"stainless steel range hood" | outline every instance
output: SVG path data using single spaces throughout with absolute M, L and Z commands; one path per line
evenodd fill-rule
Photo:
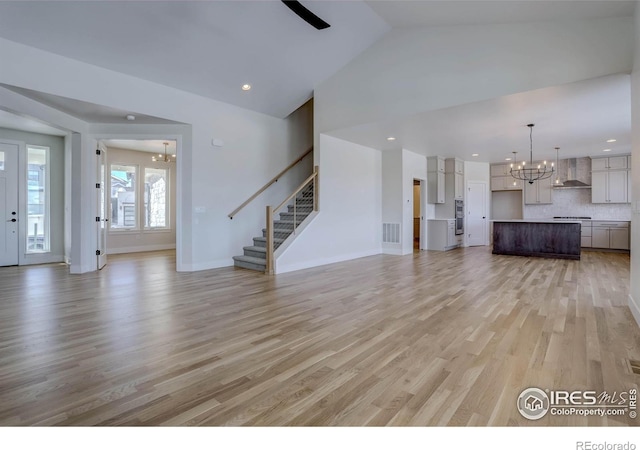
M 561 184 L 554 184 L 554 189 L 582 189 L 591 188 L 591 185 L 577 179 L 577 171 L 576 169 L 577 165 L 576 158 L 571 158 L 566 160 L 567 162 L 567 179 Z

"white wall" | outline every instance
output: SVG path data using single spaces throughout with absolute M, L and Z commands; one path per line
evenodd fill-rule
M 633 21 L 629 18 L 606 18 L 600 19 L 539 23 L 500 24 L 394 29 L 316 89 L 315 94 L 318 121 L 316 127 L 319 133 L 400 116 L 404 116 L 551 86 L 617 73 L 629 73 L 633 47 Z
M 631 208 L 632 212 L 631 221 L 631 258 L 629 306 L 638 324 L 640 325 L 640 207 L 640 10 L 636 7 L 635 20 L 635 42 L 634 65 L 631 79 L 632 153 L 632 172 L 633 177 L 632 192 L 633 203 Z
M 310 172 L 311 160 L 297 168 L 231 221 L 227 215 L 290 162 L 309 148 L 312 142 L 312 105 L 307 105 L 283 120 L 250 111 L 196 95 L 56 55 L 0 38 L 0 60 L 8 62 L 0 66 L 0 83 L 21 87 L 89 102 L 139 114 L 145 114 L 191 125 L 191 134 L 184 140 L 178 162 L 178 182 L 179 224 L 177 266 L 179 270 L 190 271 L 232 265 L 232 256 L 242 253 L 242 247 L 251 243 L 251 237 L 259 234 L 264 225 L 264 205 L 281 201 L 283 192 L 289 192 Z M 74 140 L 72 178 L 73 209 L 71 219 L 77 229 L 71 231 L 75 244 L 80 244 L 80 248 L 72 249 L 72 271 L 83 272 L 95 268 L 95 224 L 90 221 L 95 207 L 95 196 L 85 194 L 95 189 L 95 173 L 92 156 L 95 140 L 87 135 L 88 125 L 78 120 L 67 129 L 80 133 Z M 28 111 L 17 101 L 9 108 L 0 98 L 0 107 L 40 118 L 38 108 L 31 105 Z M 222 139 L 225 144 L 223 148 L 211 147 L 212 138 Z M 110 127 L 92 127 L 92 133 L 101 134 Z M 58 124 L 55 115 L 48 111 L 49 123 Z
M 325 135 L 319 136 L 320 148 L 315 150 L 320 153 L 322 164 L 320 170 L 320 210 L 317 216 L 280 256 L 276 263 L 276 274 L 381 253 L 381 168 L 382 158 L 379 151 Z
M 381 223 L 399 224 L 401 232 L 401 243 L 382 243 L 382 251 L 386 254 L 390 254 L 401 255 L 403 250 L 402 239 L 404 233 L 403 220 L 403 154 L 402 150 L 395 150 L 382 152 L 382 171 L 381 175 L 382 183 Z
M 64 213 L 65 209 L 65 142 L 64 137 L 0 128 L 0 140 L 5 139 L 24 142 L 27 146 L 32 145 L 50 147 L 50 178 L 49 182 L 50 196 L 50 251 L 46 253 L 37 253 L 23 254 L 20 260 L 20 264 L 38 264 L 64 261 L 65 253 L 64 239 L 65 229 Z
M 138 183 L 142 182 L 144 174 L 144 167 L 168 169 L 169 209 L 168 226 L 166 230 L 113 230 L 109 232 L 107 239 L 107 253 L 111 254 L 170 249 L 176 248 L 176 179 L 177 168 L 175 163 L 153 162 L 151 158 L 153 154 L 148 152 L 134 151 L 119 148 L 107 147 L 107 167 L 110 168 L 111 164 L 126 164 L 138 166 Z M 138 193 L 138 212 L 142 209 Z M 138 221 L 142 215 L 138 213 Z M 141 190 L 138 185 L 137 192 Z

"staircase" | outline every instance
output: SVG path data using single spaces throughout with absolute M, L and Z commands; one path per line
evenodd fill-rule
M 287 212 L 279 212 L 279 218 L 273 221 L 273 232 L 274 252 L 314 210 L 314 185 L 312 181 L 304 188 L 291 200 L 287 206 Z M 235 266 L 242 268 L 264 272 L 266 271 L 267 263 L 267 229 L 262 229 L 262 236 L 253 238 L 253 245 L 249 246 L 243 247 L 244 255 L 233 257 Z

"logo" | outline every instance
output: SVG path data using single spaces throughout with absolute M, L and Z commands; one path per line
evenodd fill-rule
M 555 416 L 577 415 L 582 416 L 623 416 L 627 415 L 632 419 L 637 418 L 637 389 L 631 389 L 627 391 L 605 391 L 599 392 L 591 390 L 576 390 L 572 391 L 562 390 L 542 390 L 533 386 L 522 391 L 517 400 L 517 408 L 522 416 L 530 420 L 538 420 L 548 414 Z
M 550 402 L 547 394 L 539 388 L 527 388 L 518 396 L 517 405 L 518 410 L 522 416 L 530 420 L 537 420 L 545 416 L 549 409 Z

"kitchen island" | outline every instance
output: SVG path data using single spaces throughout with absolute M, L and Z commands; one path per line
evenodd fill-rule
M 569 259 L 579 260 L 581 248 L 581 221 L 557 221 L 542 219 L 529 219 L 525 220 L 493 220 L 493 254 L 528 256 Z

